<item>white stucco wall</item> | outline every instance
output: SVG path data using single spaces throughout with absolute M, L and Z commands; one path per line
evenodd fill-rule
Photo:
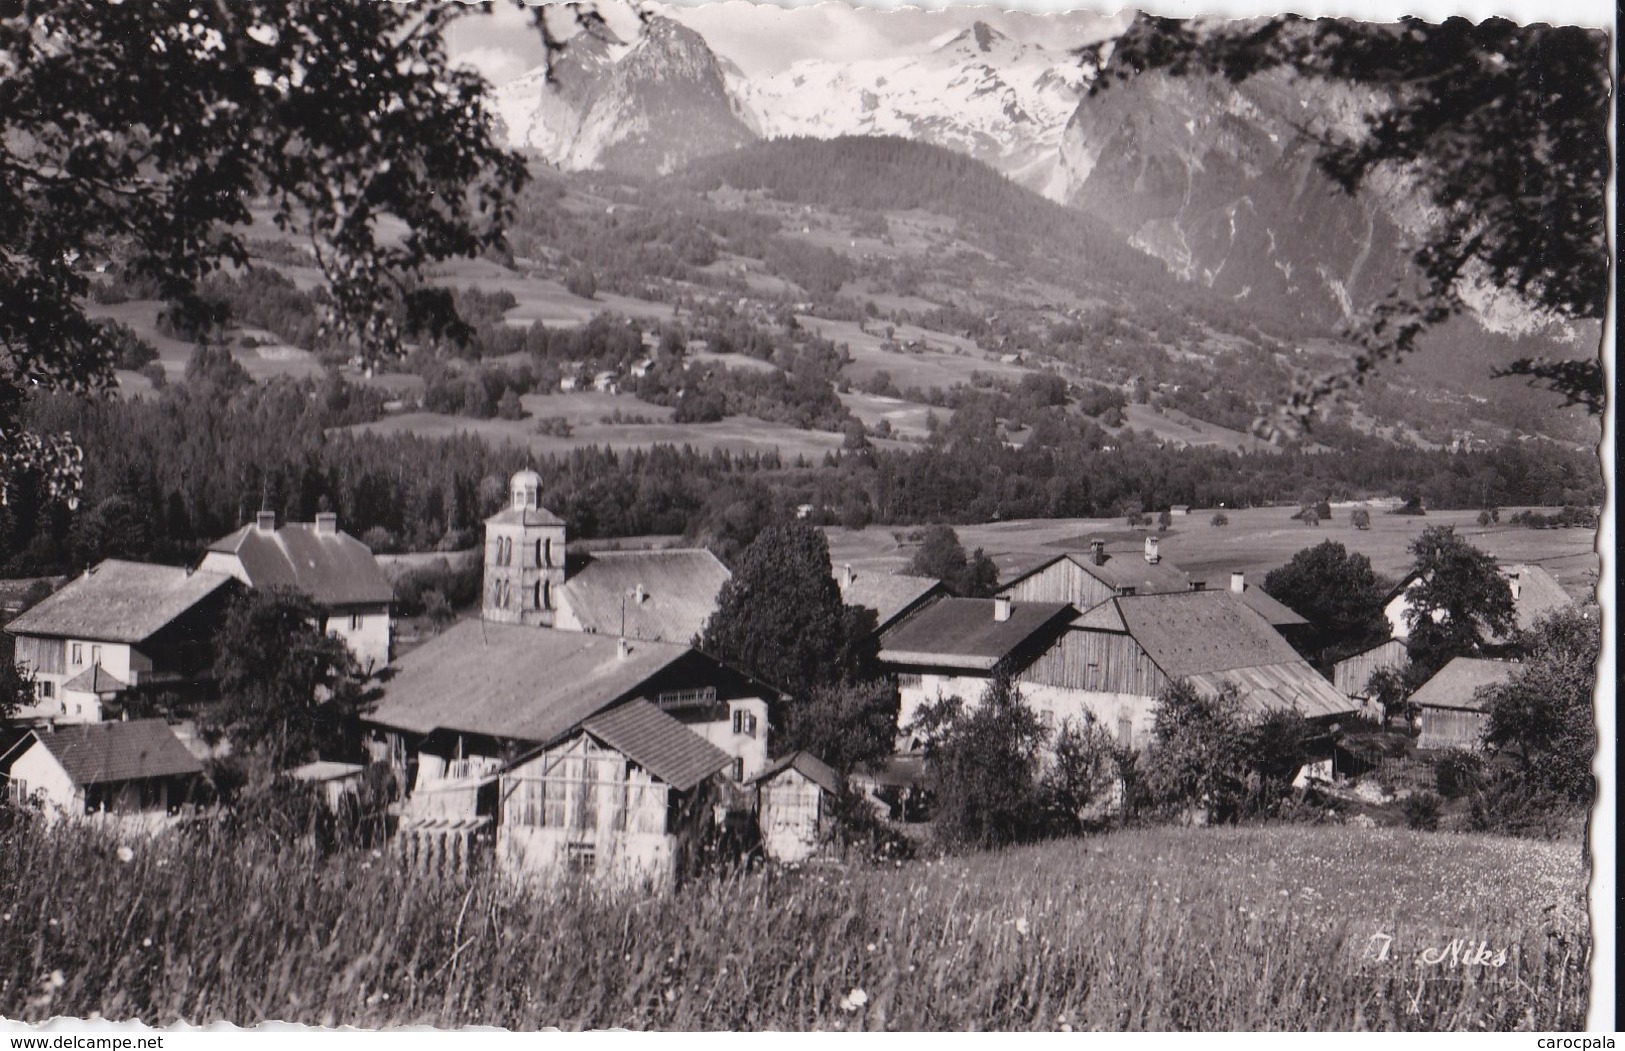
M 74 785 L 67 773 L 44 746 L 36 742 L 25 750 L 12 764 L 10 772 L 11 779 L 25 782 L 27 792 L 31 795 L 38 793 L 44 797 L 46 817 L 50 820 L 56 820 L 66 816 L 82 815 L 84 811 L 84 798 L 80 789 Z
M 762 699 L 750 698 L 729 701 L 729 715 L 726 719 L 701 722 L 684 721 L 686 726 L 731 756 L 744 760 L 742 779 L 748 779 L 767 766 L 769 729 L 767 704 Z M 733 732 L 733 715 L 734 711 L 741 711 L 754 715 L 756 722 L 755 734 Z M 681 719 L 681 712 L 674 713 Z
M 391 618 L 386 608 L 347 612 L 341 611 L 328 614 L 326 621 L 327 633 L 343 640 L 363 667 L 381 668 L 389 663 L 391 646 Z M 352 617 L 358 618 L 359 625 L 352 627 Z
M 1121 740 L 1120 728 L 1125 718 L 1129 724 L 1131 740 L 1123 743 L 1142 749 L 1151 737 L 1153 698 L 1140 695 L 1081 690 L 1019 681 L 1016 687 L 1029 705 L 1057 728 L 1066 718 L 1078 723 L 1086 710 L 1117 739 Z M 906 727 L 924 704 L 957 695 L 969 706 L 979 702 L 987 686 L 987 679 L 968 676 L 922 675 L 918 684 L 911 683 L 900 688 L 901 702 L 898 728 Z
M 921 674 L 916 682 L 900 685 L 900 706 L 898 718 L 898 726 L 900 730 L 909 725 L 924 705 L 957 695 L 968 706 L 978 703 L 986 689 L 989 681 L 986 677 L 970 675 L 955 675 Z

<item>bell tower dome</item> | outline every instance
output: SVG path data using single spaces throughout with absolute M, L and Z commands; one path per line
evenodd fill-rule
M 510 480 L 508 506 L 485 521 L 482 618 L 493 621 L 551 627 L 554 621 L 558 591 L 565 581 L 565 522 L 540 505 L 542 479 L 537 472 L 527 469 L 515 473 Z

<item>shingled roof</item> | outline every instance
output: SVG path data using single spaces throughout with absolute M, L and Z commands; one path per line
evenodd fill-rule
M 1484 704 L 1475 698 L 1479 688 L 1501 684 L 1508 680 L 1519 665 L 1512 662 L 1464 657 L 1453 658 L 1409 698 L 1416 706 L 1462 710 L 1484 710 Z
M 418 734 L 438 729 L 547 744 L 593 715 L 632 695 L 649 679 L 692 652 L 685 647 L 652 641 L 633 641 L 623 657 L 615 637 L 471 620 L 459 623 L 401 658 L 383 689 L 383 695 L 367 719 L 378 724 Z
M 559 593 L 559 605 L 566 621 L 573 620 L 580 630 L 686 645 L 702 632 L 717 603 L 718 594 L 732 574 L 715 556 L 705 549 L 672 549 L 664 550 L 595 552 L 584 566 L 570 576 Z
M 645 700 L 633 700 L 594 715 L 583 723 L 583 729 L 640 765 L 656 777 L 680 791 L 687 791 L 708 777 L 731 765 L 734 759 L 700 735 Z
M 848 578 L 849 567 L 835 571 L 844 604 L 873 609 L 877 614 L 877 630 L 884 631 L 902 616 L 935 595 L 947 593 L 944 584 L 935 578 L 873 571 L 851 571 Z
M 1248 606 L 1260 614 L 1275 628 L 1306 626 L 1310 621 L 1254 584 L 1244 582 L 1239 592 L 1222 580 L 1209 583 L 1208 590 L 1227 590 L 1238 597 Z
M 1066 603 L 1012 602 L 1009 619 L 995 620 L 995 599 L 944 598 L 920 610 L 882 635 L 880 659 L 897 664 L 988 670 L 1045 632 L 1056 631 L 1076 612 Z
M 5 629 L 14 634 L 95 640 L 134 644 L 146 640 L 219 589 L 233 582 L 230 575 L 112 559 L 102 562 L 9 623 Z
M 63 685 L 63 690 L 90 693 L 99 695 L 119 692 L 128 688 L 129 684 L 119 679 L 108 672 L 98 663 L 69 679 Z
M 381 605 L 393 601 L 393 588 L 368 547 L 343 531 L 324 532 L 312 523 L 288 523 L 272 531 L 250 523 L 211 545 L 207 551 L 238 556 L 252 588 L 287 587 L 306 593 L 318 606 Z
M 800 750 L 779 758 L 749 780 L 751 784 L 760 784 L 770 780 L 787 770 L 794 769 L 826 791 L 833 793 L 840 791 L 843 780 L 835 770 L 809 752 Z
M 202 766 L 160 718 L 125 722 L 92 723 L 61 727 L 54 732 L 33 732 L 33 736 L 58 762 L 76 785 L 82 786 L 165 777 L 202 774 Z
M 1508 576 L 1516 580 L 1514 604 L 1517 628 L 1528 631 L 1538 619 L 1574 604 L 1573 600 L 1553 575 L 1542 567 L 1519 563 L 1506 570 Z

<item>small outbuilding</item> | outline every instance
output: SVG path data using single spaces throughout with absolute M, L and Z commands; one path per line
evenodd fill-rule
M 1412 694 L 1411 701 L 1418 711 L 1420 733 L 1417 742 L 1418 749 L 1479 748 L 1488 719 L 1487 706 L 1479 694 L 1480 689 L 1505 683 L 1519 666 L 1513 662 L 1463 657 L 1456 657 Z
M 161 719 L 70 725 L 51 732 L 33 729 L 0 758 L 6 770 L 6 794 L 15 802 L 40 801 L 49 819 L 107 813 L 127 816 L 162 817 L 192 799 L 204 768 Z
M 830 803 L 843 784 L 840 774 L 808 752 L 798 751 L 774 761 L 751 781 L 756 793 L 756 808 L 764 852 L 772 861 L 793 862 L 803 860 L 817 851 L 826 827 Z

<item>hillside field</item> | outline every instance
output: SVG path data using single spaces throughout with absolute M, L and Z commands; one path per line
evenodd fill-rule
M 1476 511 L 1438 511 L 1419 517 L 1387 514 L 1373 508 L 1370 530 L 1356 530 L 1349 522 L 1349 507 L 1334 507 L 1334 518 L 1314 528 L 1292 519 L 1296 506 L 1227 510 L 1229 526 L 1211 526 L 1214 509 L 1193 509 L 1189 516 L 1175 517 L 1169 531 L 1127 527 L 1122 519 L 1066 519 L 998 522 L 955 527 L 967 551 L 980 547 L 999 565 L 1001 579 L 1008 580 L 1060 553 L 1088 550 L 1090 537 L 1103 537 L 1111 554 L 1139 556 L 1146 536 L 1158 536 L 1161 556 L 1198 578 L 1227 583 L 1230 572 L 1241 571 L 1256 584 L 1300 550 L 1330 539 L 1368 557 L 1377 572 L 1396 579 L 1412 564 L 1408 544 L 1428 526 L 1453 525 L 1465 539 L 1507 564 L 1525 563 L 1543 566 L 1576 598 L 1591 594 L 1599 567 L 1595 531 L 1584 529 L 1534 530 L 1506 523 L 1513 509 L 1503 509 L 1501 523 L 1479 527 Z M 911 528 L 872 526 L 864 530 L 828 529 L 832 561 L 887 572 L 901 571 L 912 555 Z
M 0 834 L 0 1015 L 32 1022 L 59 1015 L 249 1025 L 268 1020 L 378 1028 L 399 1025 L 670 1029 L 1073 1030 L 1263 1029 L 1568 1030 L 1583 1026 L 1589 953 L 1585 865 L 1578 845 L 1387 829 L 1290 825 L 1269 827 L 1140 829 L 979 855 L 866 867 L 833 863 L 729 877 L 700 877 L 675 893 L 642 899 L 567 885 L 527 892 L 484 875 L 444 879 L 406 873 L 391 855 L 353 849 L 320 861 L 309 850 L 208 834 L 133 844 L 128 862 L 90 830 L 43 835 L 18 827 Z

